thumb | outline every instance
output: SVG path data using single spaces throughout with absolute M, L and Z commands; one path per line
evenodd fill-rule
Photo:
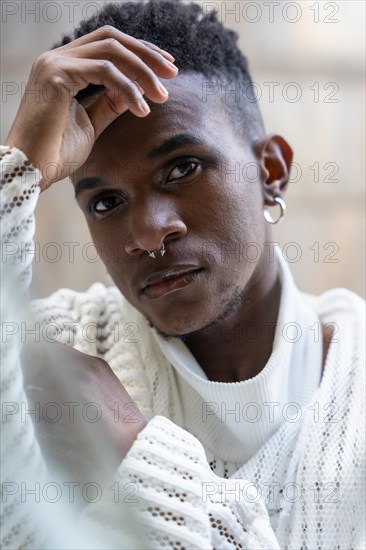
M 95 131 L 95 141 L 100 135 L 111 123 L 128 110 L 131 106 L 128 101 L 121 101 L 121 97 L 118 97 L 118 102 L 113 95 L 113 90 L 107 90 L 102 94 L 89 106 L 84 109 L 86 111 L 90 119 Z M 137 82 L 133 82 L 133 85 L 137 87 L 143 96 L 145 92 Z M 146 116 L 142 114 L 139 116 Z

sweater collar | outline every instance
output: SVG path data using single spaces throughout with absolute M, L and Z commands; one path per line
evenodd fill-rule
M 177 338 L 165 340 L 155 331 L 152 331 L 164 355 L 173 367 L 175 372 L 182 411 L 182 427 L 190 431 L 202 442 L 204 446 L 224 461 L 241 463 L 249 459 L 268 438 L 285 422 L 300 422 L 304 407 L 310 404 L 311 397 L 319 384 L 321 369 L 322 346 L 320 322 L 316 313 L 296 287 L 290 270 L 278 249 L 277 257 L 281 287 L 281 294 L 279 311 L 271 356 L 262 371 L 254 377 L 244 381 L 230 383 L 209 381 L 203 370 L 184 342 Z

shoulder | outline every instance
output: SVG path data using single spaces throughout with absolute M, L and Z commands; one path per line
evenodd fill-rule
M 365 319 L 365 300 L 351 290 L 344 288 L 335 288 L 326 291 L 318 295 L 311 295 L 304 292 L 301 293 L 306 302 L 319 314 L 320 318 L 326 322 L 330 322 L 332 317 L 336 318 L 341 317 L 343 318 L 348 317 L 359 323 L 364 323 Z
M 330 343 L 330 351 L 337 355 L 342 365 L 349 365 L 348 357 L 359 373 L 363 378 L 365 369 L 365 300 L 355 293 L 345 288 L 333 288 L 317 296 L 302 293 L 304 299 L 307 303 L 316 313 L 323 327 L 323 336 L 325 328 L 325 342 Z

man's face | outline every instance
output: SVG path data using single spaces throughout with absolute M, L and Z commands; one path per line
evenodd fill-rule
M 258 161 L 250 144 L 235 135 L 235 130 L 218 96 L 206 102 L 202 99 L 203 76 L 196 74 L 183 74 L 170 81 L 163 81 L 171 95 L 164 105 L 151 104 L 152 112 L 145 118 L 138 118 L 128 112 L 124 114 L 105 130 L 96 143 L 86 164 L 72 176 L 74 184 L 87 177 L 78 196 L 78 202 L 84 212 L 95 244 L 115 284 L 131 304 L 148 318 L 159 331 L 171 335 L 183 335 L 200 329 L 217 319 L 262 276 L 260 264 L 252 260 L 258 250 L 262 250 L 266 235 L 263 219 L 263 192 Z M 201 270 L 190 279 L 180 277 L 177 289 L 160 285 L 142 288 L 151 275 L 171 268 Z M 163 241 L 166 249 L 164 257 L 159 251 Z M 148 255 L 148 250 L 155 251 L 155 260 Z

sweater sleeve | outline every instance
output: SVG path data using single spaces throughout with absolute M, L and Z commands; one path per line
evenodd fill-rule
M 23 387 L 23 379 L 19 356 L 22 342 L 21 321 L 31 276 L 32 255 L 23 253 L 31 247 L 34 228 L 34 218 L 33 213 L 39 193 L 40 174 L 29 162 L 21 151 L 1 146 L 0 151 L 1 191 L 1 320 L 2 335 L 1 354 L 1 394 L 2 408 L 1 431 L 1 478 L 2 483 L 1 542 L 3 548 L 40 547 L 44 542 L 44 533 L 40 521 L 31 513 L 32 499 L 27 491 L 34 480 L 40 480 L 45 473 L 45 467 L 35 435 L 25 393 Z
M 117 471 L 113 497 L 108 504 L 104 501 L 104 513 L 108 519 L 108 527 L 117 530 L 120 519 L 119 507 L 126 502 L 134 502 L 137 519 L 148 548 L 169 548 L 180 549 L 184 548 L 221 549 L 279 549 L 280 547 L 270 524 L 267 510 L 251 483 L 245 480 L 219 478 L 213 473 L 208 464 L 203 446 L 195 437 L 163 416 L 155 416 L 140 433 Z M 84 512 L 83 522 L 94 523 L 103 521 L 103 514 L 99 513 L 98 504 L 87 508 Z M 122 489 L 118 496 L 124 494 L 124 498 L 114 498 L 118 489 Z

